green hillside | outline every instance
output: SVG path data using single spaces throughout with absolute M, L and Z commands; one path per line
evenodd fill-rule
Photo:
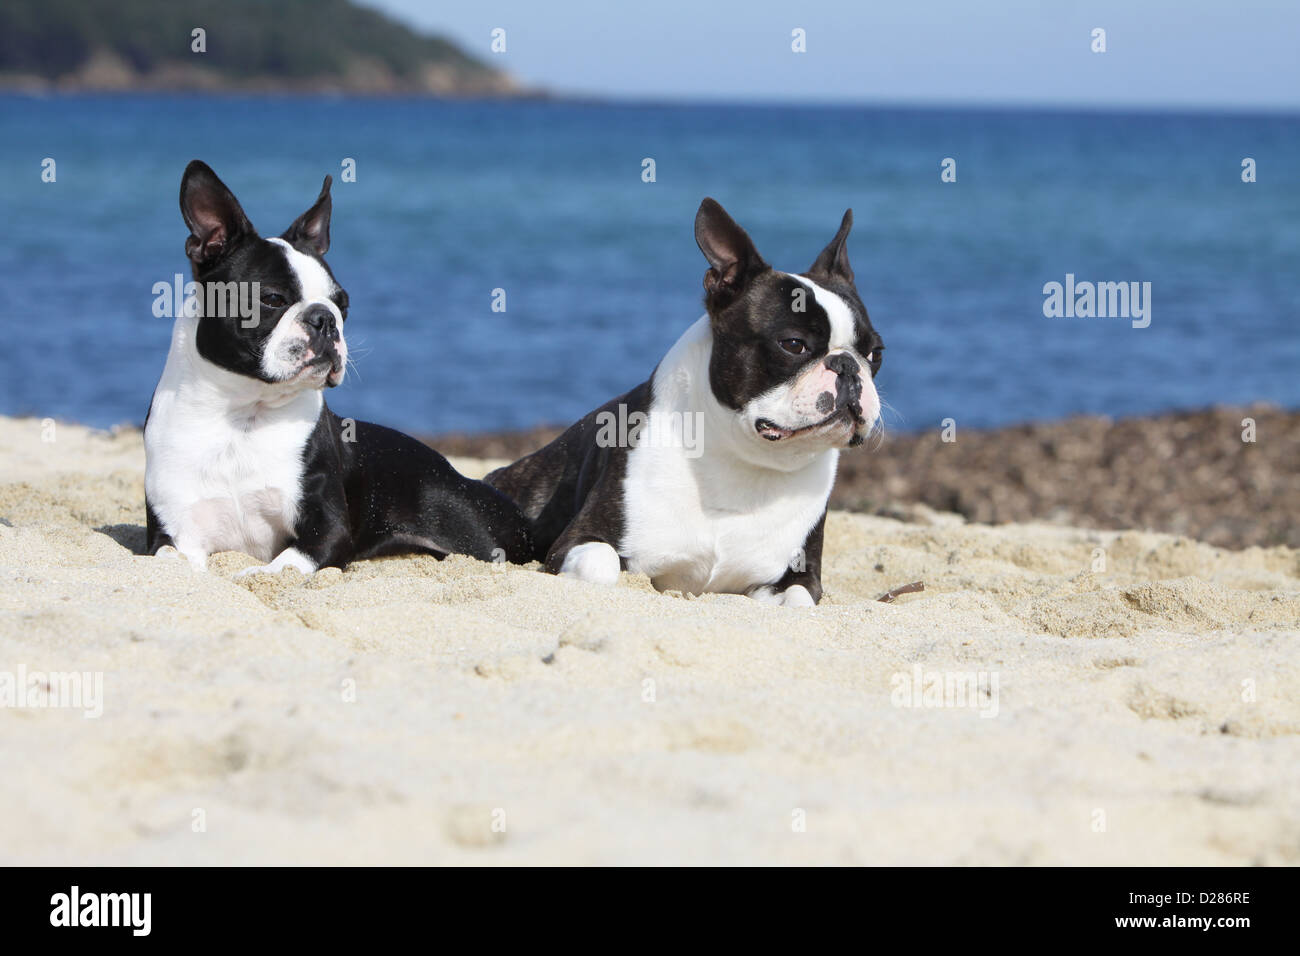
M 515 91 L 508 76 L 467 54 L 445 38 L 422 35 L 376 11 L 340 0 L 29 0 L 5 0 L 0 6 L 0 77 L 9 85 L 47 85 L 78 89 L 177 88 L 286 89 L 334 89 L 365 92 L 418 92 L 459 94 L 501 94 Z M 206 30 L 206 52 L 191 51 L 193 29 Z

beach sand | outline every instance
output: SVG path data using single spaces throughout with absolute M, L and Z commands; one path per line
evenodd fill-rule
M 252 558 L 230 552 L 196 574 L 183 561 L 143 557 L 143 453 L 140 434 L 0 419 L 0 674 L 102 673 L 101 717 L 74 707 L 0 707 L 0 859 L 9 864 L 388 863 L 1297 864 L 1300 860 L 1300 551 L 1281 547 L 1226 551 L 1173 535 L 1028 524 L 984 526 L 913 505 L 902 520 L 834 511 L 827 522 L 824 604 L 813 610 L 771 608 L 738 596 L 662 596 L 636 575 L 611 590 L 473 559 L 393 558 L 315 574 L 231 580 Z M 881 604 L 881 593 L 920 579 L 926 590 Z

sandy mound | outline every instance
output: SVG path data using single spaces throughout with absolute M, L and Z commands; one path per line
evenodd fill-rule
M 828 521 L 826 602 L 811 612 L 762 606 L 741 597 L 659 595 L 638 576 L 605 590 L 519 568 L 417 557 L 359 563 L 347 571 L 231 581 L 252 558 L 220 554 L 209 573 L 131 553 L 143 545 L 143 455 L 138 432 L 106 434 L 31 420 L 0 420 L 0 700 L 19 674 L 99 673 L 103 688 L 95 707 L 0 706 L 0 741 L 10 769 L 0 787 L 0 859 L 36 863 L 578 862 L 1057 863 L 1183 864 L 1300 863 L 1300 553 L 1283 547 L 1232 552 L 1165 535 L 1026 525 L 971 527 L 955 516 L 915 509 L 911 523 L 835 512 Z M 876 596 L 915 579 L 927 589 L 883 605 Z

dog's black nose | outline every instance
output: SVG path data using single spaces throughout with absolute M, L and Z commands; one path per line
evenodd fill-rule
M 317 304 L 308 307 L 301 317 L 302 323 L 324 337 L 332 337 L 335 330 L 335 318 L 333 312 L 326 306 Z
M 837 352 L 826 357 L 825 366 L 840 376 L 846 376 L 857 377 L 860 372 L 860 365 L 852 356 L 845 352 Z
M 862 384 L 860 376 L 861 366 L 852 356 L 842 351 L 827 356 L 825 366 L 837 374 L 837 384 L 836 407 L 847 407 L 853 412 L 855 418 L 860 417 L 860 400 L 862 389 Z

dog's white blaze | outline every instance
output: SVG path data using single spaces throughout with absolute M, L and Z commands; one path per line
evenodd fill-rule
M 709 385 L 708 366 L 713 337 L 707 315 L 684 334 L 656 369 L 648 428 L 656 428 L 656 419 L 702 412 L 701 455 L 658 443 L 641 444 L 629 450 L 624 488 L 625 532 L 622 547 L 629 571 L 649 574 L 657 589 L 689 592 L 751 593 L 757 585 L 778 581 L 802 551 L 808 533 L 822 515 L 834 480 L 838 450 L 822 446 L 784 447 L 762 441 L 742 415 L 718 403 Z
M 822 307 L 828 317 L 830 325 L 830 339 L 828 351 L 834 351 L 838 349 L 854 351 L 856 347 L 856 324 L 852 311 L 840 296 L 828 290 L 805 277 L 791 274 L 790 277 L 812 291 L 816 302 Z
M 268 240 L 284 250 L 289 266 L 294 272 L 300 286 L 303 302 L 327 302 L 335 290 L 335 285 L 328 273 L 317 260 L 297 250 L 287 240 L 276 237 Z
M 317 260 L 300 252 L 282 238 L 275 237 L 268 240 L 282 249 L 301 291 L 301 299 L 285 311 L 265 344 L 261 362 L 264 373 L 270 378 L 287 379 L 297 373 L 302 363 L 294 358 L 294 343 L 305 343 L 311 337 L 299 319 L 307 307 L 315 304 L 326 305 L 333 314 L 338 328 L 337 348 L 341 362 L 346 366 L 347 348 L 342 329 L 342 313 L 330 297 L 338 289 L 329 274 Z

